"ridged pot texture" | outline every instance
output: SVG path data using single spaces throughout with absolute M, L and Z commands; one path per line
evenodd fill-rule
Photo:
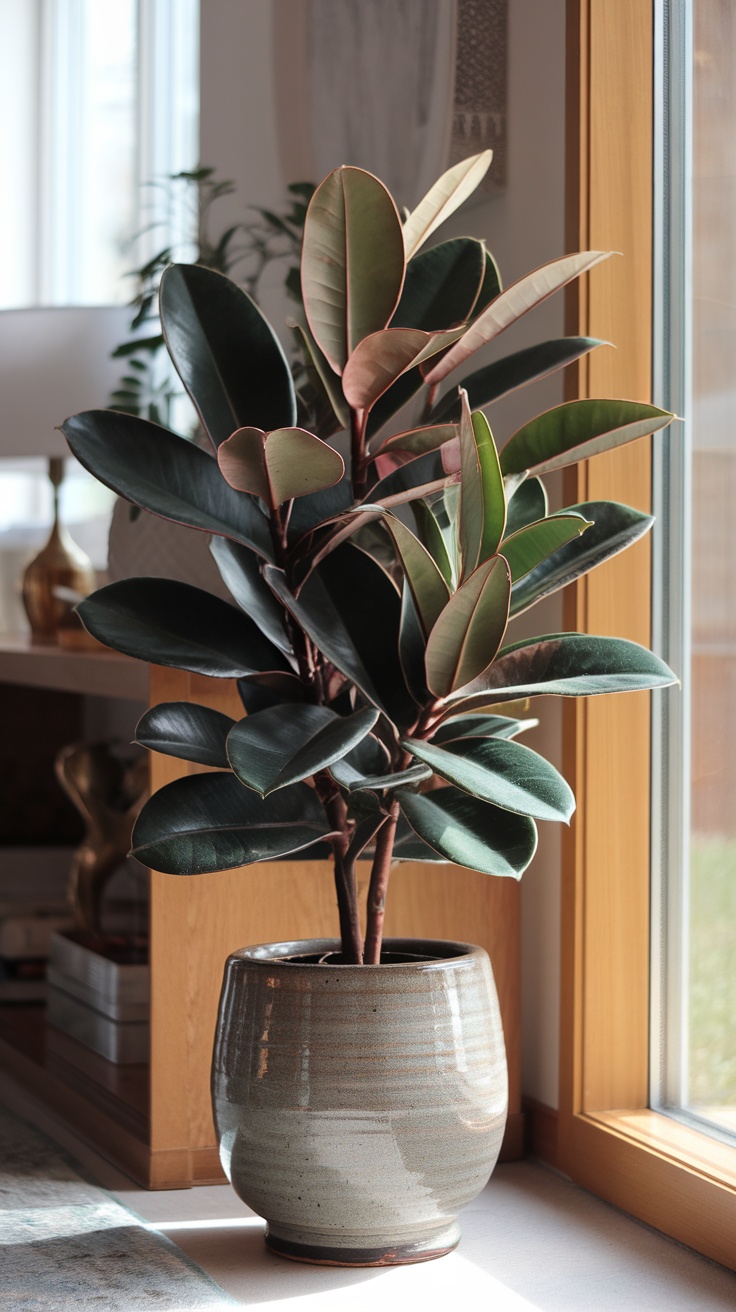
M 223 1167 L 240 1197 L 268 1222 L 266 1243 L 288 1257 L 347 1265 L 369 1265 L 425 1260 L 449 1251 L 459 1240 L 456 1212 L 481 1190 L 495 1165 L 504 1131 L 507 1103 L 506 1059 L 497 997 L 488 955 L 478 947 L 454 942 L 389 940 L 384 946 L 391 964 L 364 966 L 320 964 L 319 957 L 340 950 L 336 942 L 322 940 L 246 948 L 230 957 L 226 965 L 213 1060 L 213 1102 Z

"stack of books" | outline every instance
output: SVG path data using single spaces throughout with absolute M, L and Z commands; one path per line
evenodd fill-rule
M 119 1064 L 140 1063 L 148 1060 L 150 1035 L 149 1021 L 150 979 L 147 938 L 140 936 L 105 936 L 95 940 L 82 933 L 69 931 L 53 934 L 48 974 L 47 1017 L 49 1024 L 64 1031 L 111 1062 Z
M 52 936 L 70 927 L 71 919 L 69 911 L 63 903 L 29 904 L 10 901 L 0 903 L 0 1003 L 44 1001 L 46 994 L 46 976 Z

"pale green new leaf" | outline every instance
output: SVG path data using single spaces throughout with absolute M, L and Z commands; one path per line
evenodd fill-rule
M 341 375 L 346 362 L 361 340 L 387 326 L 400 299 L 405 269 L 403 232 L 398 212 L 389 192 L 375 176 L 358 168 L 341 167 L 333 171 L 315 191 L 305 218 L 301 271 L 303 300 L 309 328 L 333 370 Z
M 581 514 L 592 523 L 581 538 L 574 538 L 531 571 L 512 588 L 511 615 L 520 614 L 544 597 L 565 586 L 626 548 L 649 531 L 654 521 L 652 517 L 623 504 L 608 501 L 584 503 L 567 508 L 564 514 Z
M 461 391 L 461 417 L 459 426 L 461 474 L 459 520 L 460 545 L 463 564 L 463 576 L 467 577 L 475 568 L 496 553 L 504 531 L 506 516 L 506 495 L 497 452 L 488 421 L 480 411 L 471 415 L 465 392 Z
M 485 311 L 481 313 L 464 335 L 425 376 L 428 385 L 433 386 L 439 383 L 480 348 L 493 339 L 532 308 L 607 257 L 611 252 L 592 251 L 573 254 L 551 262 L 535 270 L 510 286 L 492 301 Z
M 384 523 L 395 544 L 417 611 L 424 632 L 427 636 L 450 599 L 449 588 L 436 562 L 415 535 L 395 516 L 386 513 Z
M 404 225 L 403 236 L 406 259 L 410 259 L 434 230 L 442 224 L 472 193 L 481 182 L 491 163 L 492 151 L 487 150 L 462 161 L 448 169 L 433 185 L 417 206 L 409 215 Z
M 558 549 L 584 533 L 593 523 L 580 515 L 564 512 L 528 525 L 514 533 L 503 541 L 501 549 L 509 564 L 513 583 L 527 574 Z
M 538 416 L 513 434 L 500 453 L 501 468 L 505 476 L 528 471 L 538 475 L 563 467 L 653 433 L 668 425 L 675 416 L 649 404 L 626 400 L 584 399 L 563 404 Z
M 507 625 L 511 583 L 508 565 L 503 556 L 497 556 L 479 566 L 453 595 L 443 610 L 429 635 L 425 660 L 428 687 L 438 697 L 445 697 L 480 676 L 492 662 L 500 647 Z
M 394 451 L 403 451 L 418 455 L 437 449 L 458 436 L 458 427 L 455 423 L 424 426 L 400 432 L 384 440 L 372 453 L 375 457 Z
M 344 473 L 344 462 L 337 451 L 314 435 L 301 428 L 283 428 L 266 433 L 256 428 L 240 428 L 218 448 L 218 461 L 222 474 L 231 487 L 260 497 L 272 509 L 293 498 L 307 495 L 338 484 Z

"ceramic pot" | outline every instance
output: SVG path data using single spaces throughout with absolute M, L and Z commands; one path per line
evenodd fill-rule
M 213 1060 L 213 1104 L 223 1167 L 242 1201 L 267 1220 L 266 1243 L 272 1250 L 298 1260 L 350 1266 L 395 1264 L 426 1260 L 451 1251 L 461 1237 L 455 1213 L 481 1190 L 495 1165 L 504 1131 L 507 1105 L 506 1059 L 497 997 L 488 956 L 480 947 L 447 941 L 387 940 L 381 966 L 329 965 L 329 954 L 340 952 L 336 941 L 316 940 L 245 948 L 226 962 Z

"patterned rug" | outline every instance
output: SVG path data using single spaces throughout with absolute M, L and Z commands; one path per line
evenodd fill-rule
M 143 1221 L 108 1193 L 84 1180 L 58 1147 L 34 1129 L 0 1108 L 0 1308 L 9 1312 L 179 1312 L 188 1309 L 208 1312 L 240 1306 L 165 1237 L 146 1229 Z

